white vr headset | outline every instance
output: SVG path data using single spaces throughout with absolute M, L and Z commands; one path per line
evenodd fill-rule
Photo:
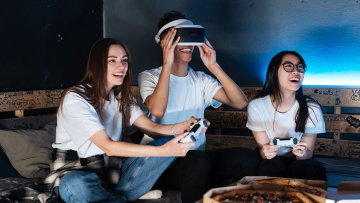
M 158 45 L 160 45 L 160 41 L 161 41 L 160 37 L 163 31 L 171 27 L 174 27 L 177 31 L 175 37 L 174 36 L 174 41 L 176 41 L 177 37 L 180 36 L 180 40 L 177 45 L 203 45 L 205 42 L 205 31 L 203 27 L 199 25 L 194 25 L 190 20 L 184 19 L 180 19 L 169 22 L 160 29 L 155 37 L 155 40 Z

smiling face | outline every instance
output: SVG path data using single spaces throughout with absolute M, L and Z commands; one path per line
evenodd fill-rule
M 297 91 L 300 87 L 302 83 L 304 77 L 304 73 L 298 72 L 297 68 L 295 67 L 293 72 L 286 72 L 283 67 L 283 65 L 280 65 L 280 66 L 278 70 L 278 75 L 279 85 L 281 92 L 283 92 L 287 90 L 290 91 Z M 281 64 L 288 63 L 292 63 L 292 64 L 296 65 L 301 63 L 300 59 L 296 56 L 292 54 L 287 54 L 283 56 L 283 58 Z
M 189 63 L 192 59 L 192 55 L 194 48 L 194 46 L 181 46 L 177 45 L 174 50 L 174 62 L 177 63 Z M 164 31 L 161 35 L 161 40 L 163 40 L 168 33 L 170 29 L 169 27 L 168 30 Z
M 107 61 L 107 85 L 106 89 L 109 91 L 115 86 L 122 85 L 126 74 L 128 69 L 128 56 L 125 50 L 122 46 L 118 45 L 111 45 L 109 49 Z
M 194 46 L 176 46 L 174 50 L 174 61 L 180 63 L 189 63 L 192 59 L 192 55 L 194 48 Z

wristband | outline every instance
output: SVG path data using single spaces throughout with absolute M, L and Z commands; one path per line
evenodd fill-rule
M 174 128 L 175 124 L 173 124 L 171 128 L 172 134 L 176 137 L 177 136 L 174 132 Z

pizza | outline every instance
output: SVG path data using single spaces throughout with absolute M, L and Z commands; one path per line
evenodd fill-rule
M 267 180 L 261 180 L 253 182 L 253 184 L 267 184 L 280 185 L 284 185 L 284 191 L 294 191 L 305 192 L 322 197 L 326 197 L 327 193 L 327 191 L 317 187 L 310 186 L 299 181 L 294 180 L 278 179 L 269 179 Z
M 298 192 L 292 192 L 270 191 L 265 191 L 247 190 L 243 190 L 237 189 L 239 190 L 234 190 L 229 192 L 212 197 L 212 199 L 217 201 L 221 203 L 312 203 L 312 202 L 309 198 L 302 194 Z

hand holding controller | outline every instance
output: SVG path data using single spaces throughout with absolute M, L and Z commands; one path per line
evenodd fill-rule
M 281 146 L 286 147 L 292 147 L 299 143 L 298 142 L 297 138 L 289 137 L 291 138 L 285 138 L 275 137 L 275 139 L 273 141 L 273 145 Z
M 203 128 L 204 127 L 208 127 L 207 121 L 203 118 L 200 118 L 197 123 L 193 123 L 190 127 L 189 134 L 184 138 L 179 141 L 179 142 L 184 143 L 194 142 L 196 141 L 196 137 L 199 135 Z

